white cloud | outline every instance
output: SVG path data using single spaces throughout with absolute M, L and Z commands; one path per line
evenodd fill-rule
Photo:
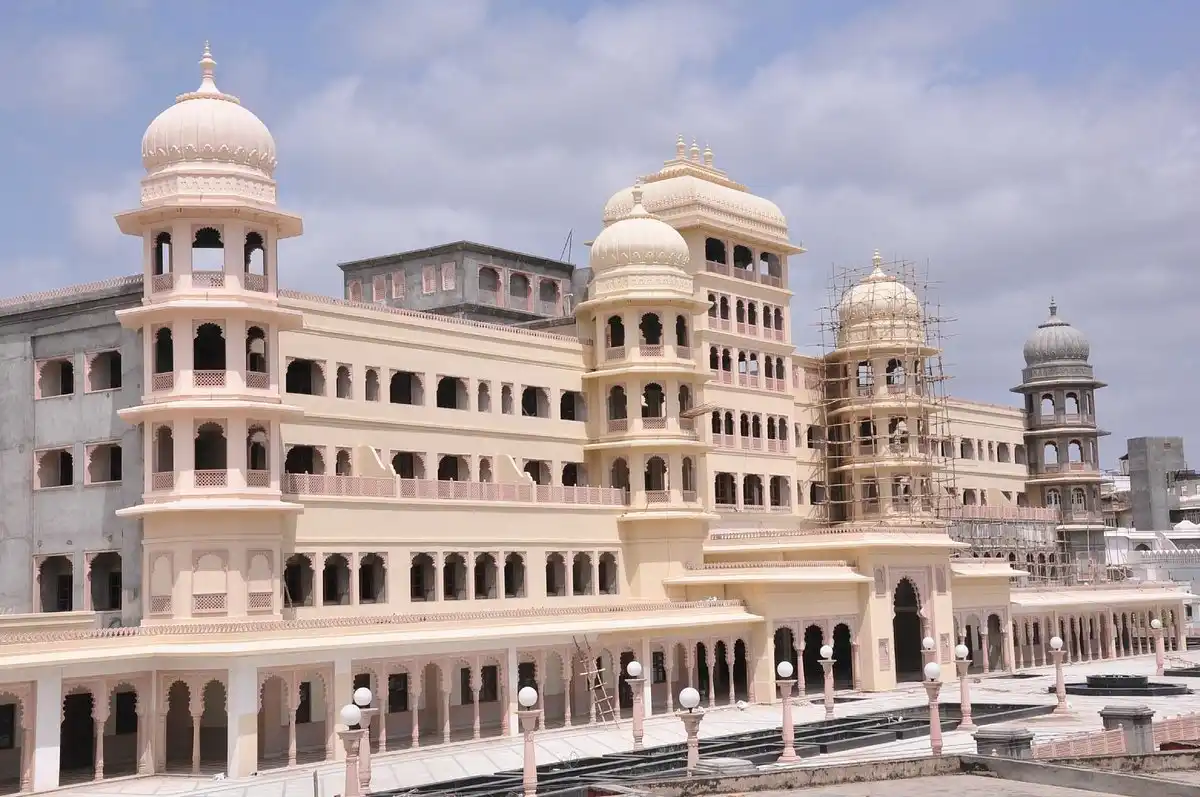
M 126 51 L 116 38 L 101 34 L 72 32 L 51 34 L 28 41 L 10 41 L 0 51 L 0 106 L 17 107 L 31 105 L 54 112 L 72 114 L 90 114 L 107 112 L 121 106 L 134 93 L 136 74 L 130 65 Z

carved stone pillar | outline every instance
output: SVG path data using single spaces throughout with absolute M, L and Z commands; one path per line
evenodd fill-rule
M 284 708 L 287 713 L 288 723 L 288 744 L 287 748 L 288 766 L 296 766 L 297 754 L 297 714 L 300 698 L 298 679 L 294 671 L 287 674 L 284 679 Z M 331 695 L 326 697 L 327 702 L 332 699 Z
M 726 654 L 728 678 L 728 688 L 729 704 L 733 706 L 736 702 L 736 682 L 734 677 L 736 657 L 736 639 L 731 639 L 726 641 Z
M 714 640 L 708 639 L 705 644 L 705 657 L 707 673 L 708 708 L 712 709 L 715 705 L 715 688 L 714 684 L 715 666 L 715 650 L 716 644 Z
M 193 703 L 189 708 L 192 720 L 192 738 L 191 771 L 193 775 L 198 775 L 200 771 L 201 744 L 201 721 L 203 713 L 202 705 L 198 710 Z
M 420 733 L 419 710 L 424 688 L 424 663 L 418 660 L 411 664 L 409 683 L 409 707 L 411 711 L 411 748 L 417 750 L 420 746 Z M 507 716 L 507 712 L 503 713 Z
M 574 650 L 569 648 L 559 653 L 562 664 L 562 678 L 564 685 L 564 725 L 568 728 L 572 726 L 572 700 L 574 689 L 573 667 L 574 657 Z
M 443 743 L 449 743 L 451 734 L 450 710 L 451 706 L 451 683 L 449 675 L 453 662 L 448 661 L 443 663 L 439 668 L 440 697 L 442 706 L 442 731 Z
M 991 664 L 989 658 L 989 635 L 986 626 L 980 633 L 980 651 L 982 659 L 982 664 L 984 673 L 991 673 Z
M 387 732 L 388 718 L 390 714 L 390 670 L 387 665 L 383 665 L 376 670 L 377 681 L 376 688 L 376 696 L 380 710 L 377 724 L 378 728 L 377 743 L 379 753 L 387 752 Z
M 84 563 L 85 567 L 83 587 L 83 599 L 82 603 L 84 611 L 92 611 L 93 607 L 92 596 L 92 579 L 93 575 L 92 570 L 93 564 L 96 554 L 88 553 L 84 557 Z
M 93 691 L 93 718 L 95 731 L 94 742 L 95 747 L 94 762 L 94 780 L 99 781 L 104 779 L 104 742 L 105 730 L 109 716 L 109 703 L 110 697 L 107 691 L 107 685 L 102 683 L 101 688 L 102 697 L 97 696 Z
M 472 692 L 473 718 L 472 731 L 472 737 L 475 741 L 479 739 L 481 730 L 480 723 L 480 702 L 481 672 L 481 665 L 478 657 L 476 657 L 473 663 L 470 674 L 469 683 L 469 687 Z
M 136 773 L 141 775 L 153 774 L 155 770 L 154 765 L 155 761 L 152 742 L 151 713 L 148 708 L 144 706 L 144 701 L 149 697 L 149 684 L 138 686 L 138 702 L 136 706 L 136 740 L 137 756 Z
M 25 696 L 21 705 L 21 746 L 19 788 L 22 793 L 32 791 L 33 775 L 33 754 L 35 749 L 34 724 L 32 700 L 29 696 Z

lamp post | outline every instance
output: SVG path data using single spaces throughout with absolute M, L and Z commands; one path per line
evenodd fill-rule
M 776 762 L 781 763 L 791 763 L 798 760 L 795 750 L 794 739 L 794 728 L 792 710 L 792 689 L 796 682 L 794 678 L 794 666 L 788 661 L 782 661 L 777 666 L 777 685 L 782 701 L 782 722 L 781 729 L 783 745 L 783 750 Z
M 371 707 L 373 695 L 370 689 L 366 687 L 360 687 L 353 692 L 353 702 L 360 711 L 361 719 L 359 724 L 363 732 L 363 736 L 360 744 L 358 768 L 360 786 L 363 793 L 369 793 L 371 778 L 371 752 L 370 727 L 373 717 L 378 714 L 379 709 Z
M 834 689 L 833 668 L 834 662 L 832 645 L 823 645 L 820 649 L 820 663 L 822 667 L 824 676 L 824 698 L 825 720 L 833 719 L 834 714 Z
M 924 666 L 925 681 L 924 685 L 928 698 L 928 708 L 930 727 L 930 739 L 932 754 L 937 756 L 942 754 L 942 736 L 939 705 L 941 667 L 936 661 L 931 661 Z
M 968 672 L 971 662 L 969 658 L 969 650 L 964 644 L 960 644 L 955 647 L 956 665 L 957 675 L 959 679 L 960 703 L 961 720 L 957 729 L 967 731 L 975 730 L 977 726 L 973 723 L 971 715 L 971 704 L 969 691 Z
M 1157 618 L 1152 619 L 1150 624 L 1154 638 L 1156 666 L 1156 676 L 1163 676 L 1165 664 L 1165 644 L 1163 626 L 1161 619 Z
M 646 679 L 642 678 L 643 670 L 642 665 L 636 660 L 631 660 L 626 667 L 626 682 L 632 691 L 633 717 L 633 725 L 632 730 L 634 750 L 643 750 L 644 720 L 643 687 Z
M 936 660 L 936 655 L 935 651 L 936 641 L 930 636 L 926 636 L 922 641 L 922 650 L 923 664 L 927 664 Z
M 1068 712 L 1065 689 L 1063 666 L 1063 640 L 1055 635 L 1050 641 L 1051 653 L 1054 662 L 1056 683 L 1055 689 L 1057 704 L 1052 713 L 1059 714 L 1064 714 Z
M 361 728 L 353 729 L 362 722 L 362 714 L 358 706 L 351 703 L 344 706 L 340 712 L 340 718 L 347 728 L 337 732 L 344 745 L 346 755 L 345 770 L 344 797 L 359 797 L 363 794 L 360 782 L 359 769 L 359 753 L 361 741 L 366 732 Z
M 697 710 L 701 699 L 699 693 L 694 687 L 686 687 L 679 692 L 678 703 L 684 709 L 675 713 L 684 724 L 687 738 L 687 765 L 686 770 L 689 775 L 694 773 L 699 763 L 698 732 L 699 725 L 704 715 L 703 710 Z
M 535 797 L 537 790 L 536 754 L 534 740 L 534 734 L 540 712 L 534 708 L 539 698 L 537 691 L 533 687 L 525 686 L 518 691 L 517 699 L 520 707 L 517 712 L 524 740 L 523 785 L 524 797 Z

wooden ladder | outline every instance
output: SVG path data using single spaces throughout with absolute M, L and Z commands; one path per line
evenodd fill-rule
M 596 715 L 604 725 L 615 725 L 619 723 L 619 715 L 612 697 L 602 676 L 604 671 L 594 654 L 586 637 L 573 637 L 572 640 L 579 655 L 583 659 L 584 667 L 581 676 L 586 678 L 596 711 Z

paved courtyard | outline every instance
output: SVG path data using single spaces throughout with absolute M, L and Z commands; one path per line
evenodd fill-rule
M 947 776 L 914 778 L 904 780 L 846 784 L 787 791 L 758 792 L 758 797 L 788 797 L 793 794 L 802 797 L 961 797 L 965 794 L 985 794 L 991 797 L 1097 797 L 1095 792 L 1053 786 L 1013 782 L 994 778 L 965 775 L 951 775 Z
M 329 763 L 270 772 L 258 777 L 222 781 L 184 776 L 160 776 L 120 779 L 65 788 L 59 794 L 93 797 L 128 797 L 142 795 L 213 795 L 217 797 L 251 797 L 283 797 L 314 797 L 313 774 L 316 770 L 323 797 L 341 794 L 345 765 Z M 373 756 L 372 791 L 383 791 L 522 767 L 522 743 L 520 737 L 453 744 Z M 1070 716 L 1045 716 L 1013 723 L 1034 730 L 1038 741 L 1102 727 L 1098 711 L 1106 705 L 1122 702 L 1145 704 L 1156 710 L 1156 717 L 1200 711 L 1200 694 L 1130 700 L 1070 696 Z M 546 731 L 537 736 L 538 763 L 566 761 L 632 749 L 629 720 L 613 728 L 582 728 Z M 986 675 L 971 684 L 973 702 L 1053 705 L 1054 697 L 1046 691 L 1053 683 L 1053 668 L 1040 668 L 1033 679 Z M 707 714 L 701 725 L 701 737 L 722 736 L 780 726 L 779 706 L 722 707 Z M 803 760 L 801 767 L 923 755 L 929 752 L 928 736 Z M 886 693 L 864 695 L 862 700 L 838 705 L 837 715 L 846 716 L 893 710 L 925 703 L 925 691 L 917 683 Z M 1084 675 L 1104 673 L 1153 674 L 1153 655 L 1111 661 L 1067 665 L 1067 681 L 1081 680 Z M 673 716 L 650 717 L 645 728 L 646 747 L 684 741 L 683 725 Z M 1038 791 L 1031 785 L 1003 783 L 1011 791 L 995 791 L 1000 781 L 987 779 L 988 794 L 1064 797 L 1078 793 L 1072 790 Z M 953 731 L 944 735 L 944 752 L 974 752 L 974 742 L 969 733 Z M 794 720 L 799 725 L 824 719 L 821 705 L 797 705 Z M 857 784 L 858 791 L 838 791 L 836 786 L 805 790 L 796 794 L 874 795 L 870 784 Z M 954 702 L 959 694 L 956 681 L 943 687 L 942 702 Z M 929 797 L 946 793 L 931 787 L 910 792 Z M 1200 679 L 1160 679 L 1188 684 L 1200 691 Z M 897 797 L 909 794 L 892 783 L 886 794 Z M 953 791 L 957 795 L 972 785 L 964 783 Z M 954 778 L 938 778 L 939 789 Z M 1189 657 L 1200 662 L 1200 653 L 1193 652 Z

